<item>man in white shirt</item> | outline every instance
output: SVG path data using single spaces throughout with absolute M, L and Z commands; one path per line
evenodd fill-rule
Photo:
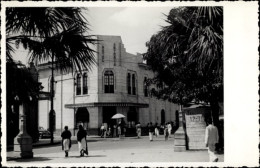
M 209 158 L 210 162 L 217 162 L 218 160 L 217 156 L 215 154 L 215 144 L 218 143 L 219 139 L 218 132 L 217 126 L 216 128 L 213 124 L 212 126 L 212 120 L 208 120 L 208 124 L 209 124 L 206 128 L 205 135 L 205 139 L 206 147 L 208 147 Z

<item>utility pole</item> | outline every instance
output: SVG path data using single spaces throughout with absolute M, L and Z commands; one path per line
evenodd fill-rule
M 53 67 L 54 61 L 52 56 L 51 69 L 51 77 L 50 86 L 51 84 L 50 90 L 50 94 L 51 108 L 49 114 L 49 128 L 51 135 L 51 142 L 49 143 L 53 144 L 54 140 L 53 142 L 54 138 L 53 135 L 55 124 L 55 113 L 53 105 L 54 107 L 53 97 L 54 99 L 54 65 Z

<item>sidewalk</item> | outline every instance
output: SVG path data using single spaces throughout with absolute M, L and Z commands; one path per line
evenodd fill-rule
M 208 162 L 208 154 L 207 150 L 190 150 L 183 152 L 174 152 L 173 147 L 174 147 L 173 143 L 174 139 L 172 138 L 165 142 L 163 138 L 158 138 L 151 142 L 149 142 L 148 137 L 142 137 L 142 139 L 135 139 L 130 137 L 126 137 L 120 141 L 118 138 L 105 138 L 107 139 L 96 137 L 88 137 L 89 140 L 98 140 L 88 143 L 89 149 L 89 156 L 79 157 L 79 152 L 76 150 L 69 152 L 69 157 L 67 158 L 64 157 L 64 152 L 60 151 L 56 151 L 52 153 L 35 154 L 33 159 L 12 159 L 7 162 L 11 164 L 14 163 L 39 162 L 40 163 L 114 163 L 112 162 L 121 163 L 134 163 L 169 162 Z M 218 155 L 219 159 L 219 163 L 224 161 L 224 154 Z M 94 145 L 98 146 L 98 148 L 91 147 Z M 105 146 L 106 148 L 102 147 Z

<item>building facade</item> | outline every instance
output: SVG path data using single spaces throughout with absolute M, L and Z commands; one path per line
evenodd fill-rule
M 83 124 L 90 134 L 97 134 L 102 123 L 113 126 L 118 121 L 110 118 L 116 113 L 120 113 L 126 116 L 124 119 L 129 128 L 134 127 L 137 122 L 140 122 L 142 126 L 146 126 L 148 122 L 159 123 L 163 123 L 172 121 L 176 121 L 176 110 L 178 110 L 178 105 L 167 101 L 159 100 L 151 96 L 149 92 L 154 86 L 147 86 L 146 79 L 153 78 L 154 74 L 144 62 L 141 54 L 134 55 L 126 52 L 120 36 L 97 36 L 98 44 L 94 46 L 96 63 L 89 71 L 62 73 L 58 71 L 54 70 L 55 82 L 54 108 L 56 115 L 56 121 L 55 125 L 57 135 L 66 124 L 72 131 L 76 129 L 79 124 Z M 39 80 L 44 87 L 43 91 L 50 92 L 51 69 L 49 64 L 43 64 L 38 66 Z M 39 101 L 39 126 L 48 128 L 50 105 L 50 101 L 46 99 Z

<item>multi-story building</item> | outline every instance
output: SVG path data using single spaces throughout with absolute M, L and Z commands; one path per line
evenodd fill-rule
M 56 130 L 57 134 L 66 124 L 71 129 L 76 128 L 78 124 L 83 123 L 85 128 L 92 134 L 97 134 L 99 126 L 103 123 L 109 125 L 113 125 L 118 121 L 110 118 L 116 113 L 120 113 L 126 116 L 124 119 L 128 127 L 133 127 L 139 121 L 143 127 L 149 122 L 166 123 L 164 122 L 175 121 L 175 113 L 179 106 L 168 101 L 159 100 L 149 94 L 149 90 L 154 86 L 147 86 L 146 79 L 153 78 L 154 74 L 144 62 L 141 54 L 134 55 L 126 52 L 120 36 L 97 36 L 98 44 L 93 47 L 96 50 L 95 57 L 97 64 L 92 66 L 90 71 L 61 73 L 55 70 L 55 82 L 54 109 L 56 113 Z M 50 100 L 41 100 L 39 103 L 39 126 L 48 128 L 50 105 Z M 43 91 L 50 92 L 50 86 L 51 70 L 49 64 L 43 64 L 38 67 L 39 79 L 44 87 Z

